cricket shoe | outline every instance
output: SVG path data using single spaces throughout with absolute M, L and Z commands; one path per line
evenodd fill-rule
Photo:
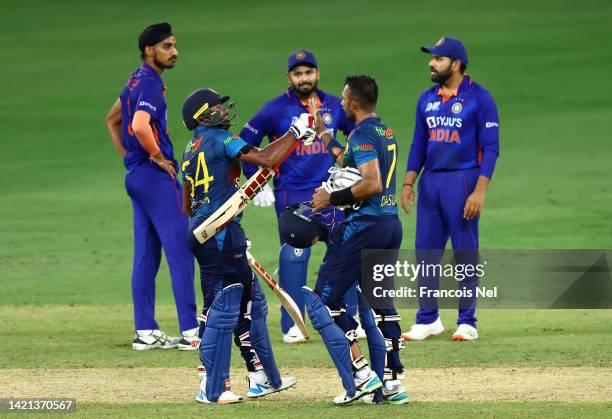
M 356 390 L 355 394 L 353 396 L 349 396 L 344 392 L 340 394 L 333 399 L 333 403 L 337 405 L 344 405 L 352 402 L 372 393 L 383 385 L 379 378 L 374 371 L 370 370 L 365 379 L 360 379 L 356 376 L 354 376 L 354 379 Z
M 225 391 L 221 393 L 219 397 L 216 402 L 212 402 L 207 399 L 205 391 L 206 391 L 206 376 L 204 375 L 200 383 L 200 388 L 198 393 L 196 396 L 196 401 L 200 403 L 209 404 L 230 404 L 242 402 L 244 398 L 230 391 L 230 383 L 229 379 L 226 380 L 225 385 Z
M 200 340 L 198 337 L 199 328 L 195 328 L 185 331 L 183 331 L 180 339 L 178 342 L 178 350 L 184 351 L 188 351 L 199 350 Z
M 465 324 L 460 324 L 455 332 L 452 336 L 453 341 L 472 341 L 478 339 L 477 329 L 469 325 L 464 323 Z
M 439 317 L 433 323 L 427 324 L 416 324 L 412 325 L 410 331 L 404 333 L 400 336 L 405 340 L 412 341 L 420 341 L 424 340 L 429 337 L 434 336 L 438 336 L 444 333 L 445 329 Z
M 379 403 L 398 404 L 402 404 L 409 403 L 409 399 L 408 394 L 400 380 L 384 380 L 382 390 L 383 400 Z M 364 403 L 369 404 L 375 404 L 374 399 L 374 393 L 372 393 L 367 395 L 362 399 Z
M 132 343 L 132 349 L 142 351 L 142 350 L 157 349 L 170 349 L 178 347 L 179 337 L 171 337 L 161 330 L 156 329 L 154 330 L 137 330 Z
M 283 341 L 286 343 L 305 343 L 308 341 L 307 340 L 296 325 L 294 325 L 289 329 L 287 333 L 283 335 Z
M 281 377 L 281 386 L 277 388 L 272 386 L 263 370 L 260 370 L 255 372 L 250 372 L 247 378 L 249 385 L 246 395 L 249 398 L 256 398 L 265 396 L 277 392 L 285 390 L 293 386 L 297 383 L 297 379 L 294 377 Z

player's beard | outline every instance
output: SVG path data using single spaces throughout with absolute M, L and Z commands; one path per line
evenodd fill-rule
M 448 67 L 445 71 L 437 71 L 433 69 L 430 68 L 431 71 L 434 72 L 431 76 L 431 80 L 435 83 L 439 83 L 442 84 L 452 76 L 452 69 L 451 71 L 452 62 L 451 62 Z
M 176 60 L 176 57 L 171 57 L 171 59 L 169 59 L 167 63 L 162 62 L 156 57 L 158 56 L 154 56 L 154 63 L 158 68 L 165 69 L 170 69 L 174 68 Z
M 301 97 L 306 97 L 311 96 L 312 92 L 316 90 L 318 85 L 318 81 L 315 80 L 314 83 L 301 83 L 297 85 L 292 85 L 293 90 Z

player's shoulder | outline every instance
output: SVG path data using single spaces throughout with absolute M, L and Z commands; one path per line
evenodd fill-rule
M 269 100 L 261 107 L 260 112 L 273 112 L 281 108 L 283 108 L 292 100 L 288 91 L 287 91 Z
M 437 93 L 440 87 L 440 85 L 438 84 L 434 84 L 421 92 L 419 96 L 419 102 L 428 100 L 432 97 L 438 96 L 437 95 Z
M 317 93 L 321 101 L 327 103 L 340 106 L 341 104 L 341 98 L 337 96 L 331 94 L 320 89 L 319 90 L 318 88 Z
M 474 81 L 470 78 L 468 82 L 468 83 L 473 94 L 480 98 L 484 100 L 493 100 L 493 96 L 489 90 L 487 89 L 482 85 L 481 84 Z

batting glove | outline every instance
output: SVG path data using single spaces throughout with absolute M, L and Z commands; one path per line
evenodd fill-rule
M 272 205 L 275 201 L 275 197 L 272 189 L 267 183 L 262 190 L 253 198 L 253 202 L 255 206 L 268 207 Z
M 314 126 L 314 118 L 308 113 L 302 113 L 289 129 L 289 130 L 298 140 L 302 142 L 306 145 L 311 145 L 314 141 L 316 136 L 316 132 Z

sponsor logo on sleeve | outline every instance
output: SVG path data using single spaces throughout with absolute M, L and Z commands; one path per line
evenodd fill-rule
M 157 108 L 148 102 L 144 101 L 140 101 L 138 105 L 141 107 L 146 107 L 154 111 L 157 111 Z
M 374 149 L 373 145 L 369 144 L 360 144 L 362 145 L 357 145 L 353 146 L 352 151 L 355 152 L 372 150 Z
M 234 134 L 230 135 L 232 136 L 227 137 L 224 141 L 224 145 L 226 145 L 230 142 L 232 141 L 241 138 L 238 135 Z
M 485 124 L 485 127 L 488 128 L 497 128 L 499 127 L 499 123 L 497 122 L 488 122 L 488 120 Z
M 258 134 L 258 130 L 250 125 L 249 123 L 246 123 L 244 127 L 245 128 L 254 133 L 254 134 Z

